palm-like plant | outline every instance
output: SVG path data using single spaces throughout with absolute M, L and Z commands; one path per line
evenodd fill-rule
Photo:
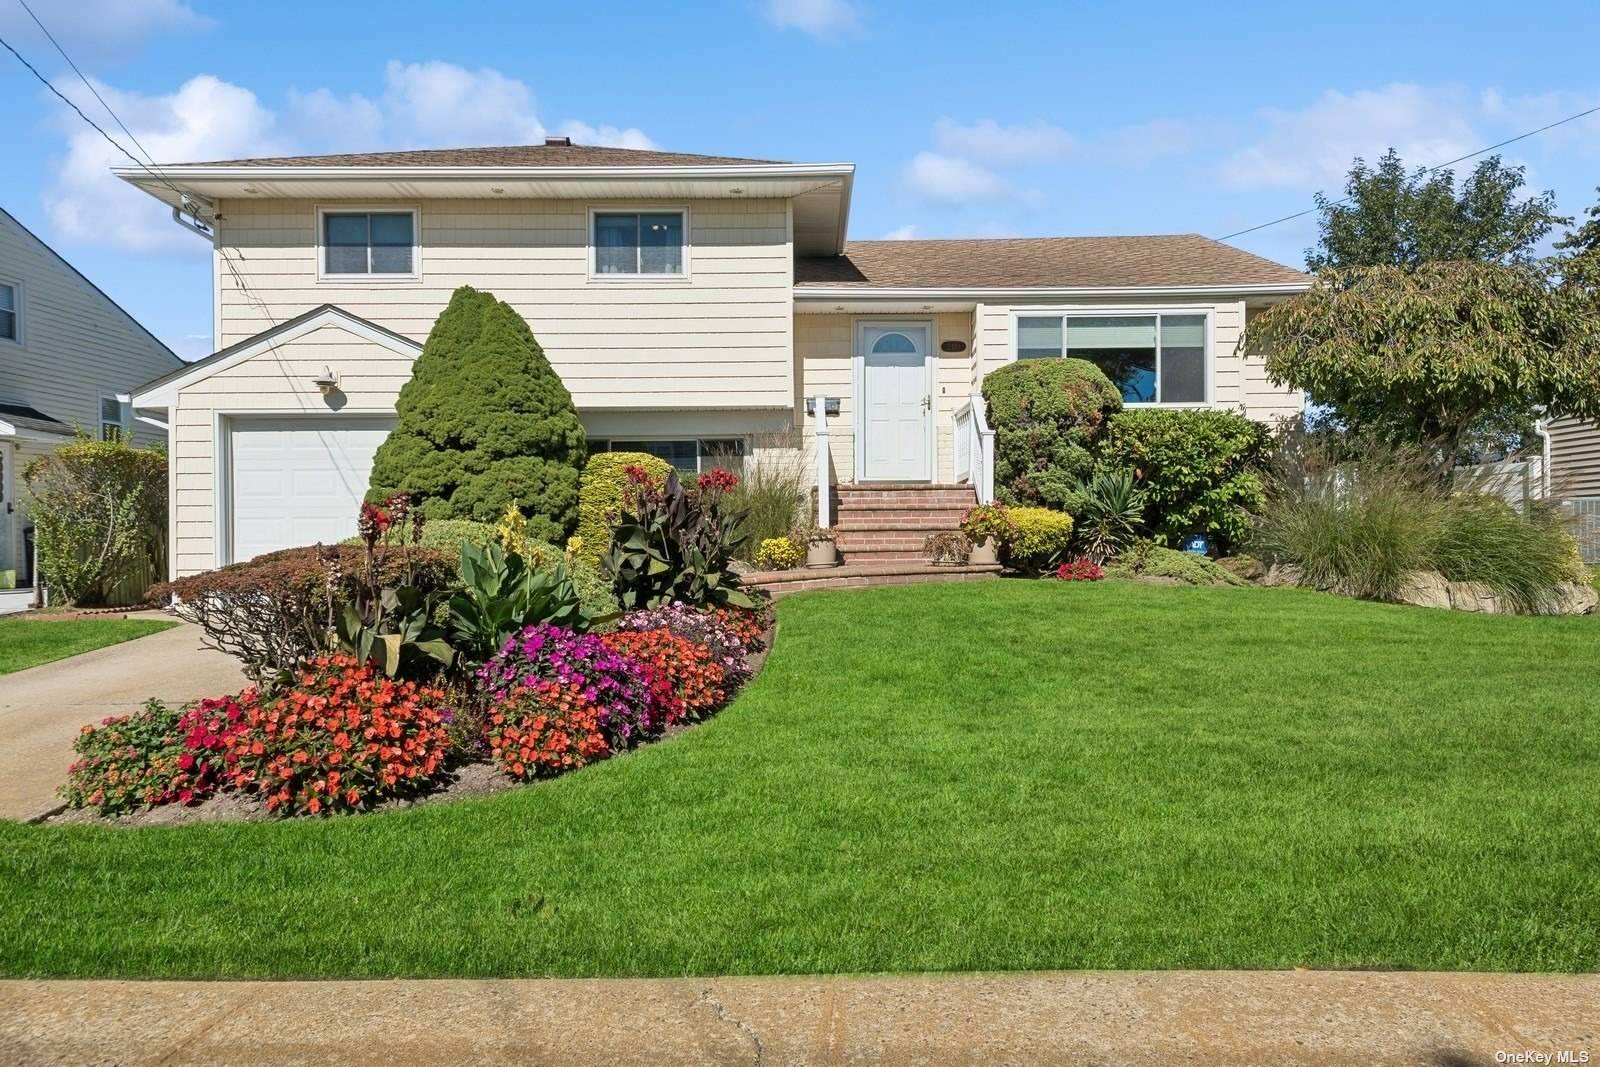
M 1138 539 L 1144 528 L 1145 493 L 1138 485 L 1133 471 L 1127 469 L 1097 470 L 1088 481 L 1080 483 L 1077 489 L 1079 503 L 1073 531 L 1073 548 L 1078 556 L 1102 564 L 1115 557 Z

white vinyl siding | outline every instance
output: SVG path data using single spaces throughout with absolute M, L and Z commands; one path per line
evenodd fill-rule
M 220 347 L 234 344 L 326 302 L 422 342 L 456 287 L 467 284 L 491 292 L 522 313 L 581 410 L 790 408 L 793 402 L 792 325 L 792 248 L 789 206 L 785 200 L 697 200 L 687 215 L 687 250 L 693 275 L 666 285 L 658 278 L 591 278 L 589 266 L 589 212 L 611 210 L 606 204 L 564 200 L 440 200 L 430 200 L 418 214 L 419 274 L 416 280 L 385 283 L 359 276 L 319 279 L 315 212 L 336 207 L 307 201 L 226 201 L 216 268 Z M 650 205 L 627 204 L 616 210 L 649 212 Z M 383 204 L 363 204 L 362 210 L 382 210 Z M 235 269 L 250 287 L 241 291 Z
M 179 361 L 110 299 L 8 215 L 0 211 L 0 280 L 13 289 L 18 339 L 0 341 L 0 401 L 30 407 L 91 436 L 99 434 L 102 395 L 131 392 L 136 386 L 178 368 Z M 11 517 L 8 535 L 0 545 L 0 568 L 9 568 L 22 557 L 23 529 L 30 524 L 19 465 L 14 482 L 18 507 Z M 129 438 L 138 445 L 162 442 L 164 434 L 144 423 L 128 422 Z M 38 440 L 21 443 L 19 464 L 51 447 Z

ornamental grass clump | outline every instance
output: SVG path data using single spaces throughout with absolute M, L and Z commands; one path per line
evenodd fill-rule
M 274 697 L 253 702 L 241 697 L 245 727 L 229 738 L 224 755 L 230 786 L 261 796 L 268 811 L 278 815 L 319 814 L 363 810 L 388 799 L 425 790 L 437 784 L 451 747 L 447 730 L 452 714 L 441 690 L 384 677 L 349 655 L 319 656 L 298 674 L 293 685 Z
M 577 686 L 601 712 L 601 727 L 613 749 L 624 749 L 661 733 L 673 700 L 671 683 L 655 669 L 612 650 L 595 634 L 579 634 L 558 626 L 539 624 L 518 632 L 480 670 L 478 678 L 492 704 L 504 701 L 514 689 L 535 687 L 546 682 Z

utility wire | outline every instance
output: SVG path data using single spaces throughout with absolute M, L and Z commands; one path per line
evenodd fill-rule
M 80 80 L 130 140 L 149 161 L 149 167 L 135 158 L 134 162 L 161 180 L 164 184 L 181 198 L 185 194 L 160 172 L 153 156 L 107 102 L 25 0 L 17 1 Z M 131 154 L 124 150 L 124 154 L 132 158 Z
M 1421 174 L 1428 175 L 1476 157 L 1584 117 L 1600 112 L 1600 105 L 1575 114 L 1562 118 L 1533 130 L 1522 133 L 1486 147 L 1426 169 Z M 1347 196 L 1323 205 L 1319 205 L 1267 222 L 1218 237 L 1216 240 L 1225 241 L 1305 216 L 1319 210 L 1324 206 L 1337 206 L 1348 202 L 1353 197 Z

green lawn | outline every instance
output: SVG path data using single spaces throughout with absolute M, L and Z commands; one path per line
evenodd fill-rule
M 330 821 L 138 830 L 0 827 L 0 973 L 143 977 L 711 974 L 1077 968 L 1359 967 L 1586 971 L 1600 968 L 1600 623 L 1595 620 L 1488 617 L 1351 602 L 1305 591 L 998 582 L 809 594 L 781 602 L 779 645 L 758 682 L 719 718 L 672 740 L 542 786 L 455 805 Z
M 86 619 L 47 621 L 0 617 L 0 674 L 5 674 L 151 634 L 172 627 L 175 623 L 160 620 Z

